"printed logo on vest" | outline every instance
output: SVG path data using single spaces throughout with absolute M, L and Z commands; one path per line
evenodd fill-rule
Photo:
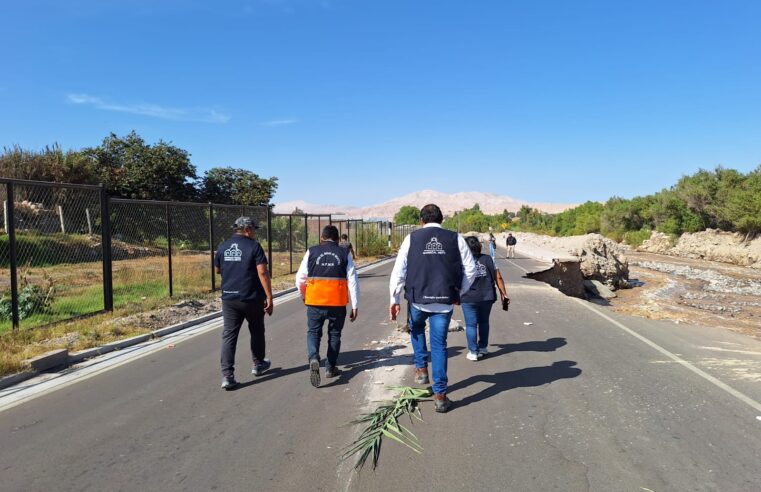
M 476 263 L 477 271 L 476 277 L 484 277 L 488 276 L 488 271 L 486 266 L 478 262 Z
M 237 262 L 242 261 L 242 257 L 243 253 L 238 247 L 238 243 L 233 243 L 229 249 L 225 250 L 223 254 L 224 256 L 224 261 Z
M 331 252 L 324 252 L 319 255 L 315 261 L 316 265 L 326 267 L 341 266 L 341 261 L 340 257 L 336 254 Z
M 424 255 L 433 254 L 446 254 L 443 247 L 443 244 L 440 243 L 436 237 L 432 237 L 428 243 L 426 244 L 425 249 L 423 253 Z

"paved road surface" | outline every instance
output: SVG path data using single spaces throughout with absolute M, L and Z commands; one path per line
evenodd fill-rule
M 541 266 L 530 259 L 500 260 L 513 302 L 509 313 L 493 312 L 491 357 L 478 363 L 465 360 L 464 333 L 450 333 L 450 397 L 458 404 L 446 415 L 435 414 L 430 403 L 423 407 L 425 422 L 413 426 L 426 451 L 418 457 L 390 441 L 384 444 L 380 467 L 354 475 L 349 465 L 337 465 L 338 450 L 350 442 L 356 429 L 341 425 L 366 408 L 380 376 L 412 383 L 408 355 L 373 363 L 379 352 L 368 342 L 384 340 L 394 329 L 386 320 L 389 264 L 363 274 L 360 320 L 345 329 L 342 361 L 348 367 L 340 380 L 316 390 L 310 386 L 305 368 L 305 309 L 297 300 L 279 304 L 267 327 L 268 352 L 274 368 L 269 375 L 253 380 L 248 372 L 247 335 L 242 336 L 238 352 L 238 375 L 246 384 L 229 394 L 218 389 L 219 330 L 214 330 L 77 383 L 0 412 L 0 488 L 4 491 L 102 490 L 217 490 L 221 491 L 310 490 L 505 490 L 640 491 L 705 490 L 744 491 L 761 490 L 761 387 L 761 343 L 735 333 L 624 317 L 561 295 L 546 285 L 520 278 L 524 271 Z

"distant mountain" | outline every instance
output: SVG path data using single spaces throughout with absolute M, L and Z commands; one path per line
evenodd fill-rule
M 353 206 L 341 205 L 323 205 L 313 204 L 302 201 L 293 201 L 276 204 L 274 209 L 276 213 L 291 213 L 296 207 L 308 213 L 320 213 L 368 218 L 392 219 L 394 215 L 403 205 L 411 205 L 419 207 L 429 203 L 435 203 L 440 207 L 445 215 L 450 215 L 457 211 L 472 207 L 476 203 L 480 205 L 481 210 L 488 214 L 500 213 L 504 210 L 515 212 L 524 204 L 548 213 L 556 213 L 575 206 L 574 204 L 540 203 L 534 203 L 505 196 L 488 193 L 476 192 L 463 192 L 450 194 L 429 190 L 423 190 L 392 199 L 377 205 L 362 208 Z

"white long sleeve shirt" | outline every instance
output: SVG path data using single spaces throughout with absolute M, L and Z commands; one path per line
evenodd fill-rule
M 410 245 L 410 236 L 408 235 L 403 241 L 398 252 L 394 267 L 391 274 L 389 289 L 390 291 L 390 304 L 399 304 L 401 295 L 406 282 L 408 256 Z M 458 235 L 458 248 L 461 256 L 463 272 L 463 277 L 460 292 L 461 295 L 468 291 L 476 277 L 477 270 L 475 261 L 470 250 L 462 236 Z M 454 306 L 450 304 L 443 304 L 439 303 L 429 304 L 422 304 L 412 303 L 413 307 L 422 311 L 429 312 L 440 313 L 452 311 Z M 429 223 L 423 227 L 436 227 L 441 228 L 441 224 Z
M 359 297 L 360 297 L 358 277 L 351 253 L 349 252 L 347 264 L 347 280 L 351 303 L 353 309 L 358 309 Z M 305 293 L 308 274 L 308 270 L 309 250 L 308 250 L 303 258 L 296 275 L 295 285 L 301 294 L 303 299 Z

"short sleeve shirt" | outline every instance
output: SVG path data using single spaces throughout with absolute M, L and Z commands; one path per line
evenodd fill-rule
M 258 241 L 244 236 L 236 235 L 221 244 L 217 249 L 214 259 L 215 266 L 220 268 L 222 279 L 222 300 L 252 301 L 265 298 L 265 292 L 258 275 L 257 266 L 268 264 L 267 259 L 261 246 Z

